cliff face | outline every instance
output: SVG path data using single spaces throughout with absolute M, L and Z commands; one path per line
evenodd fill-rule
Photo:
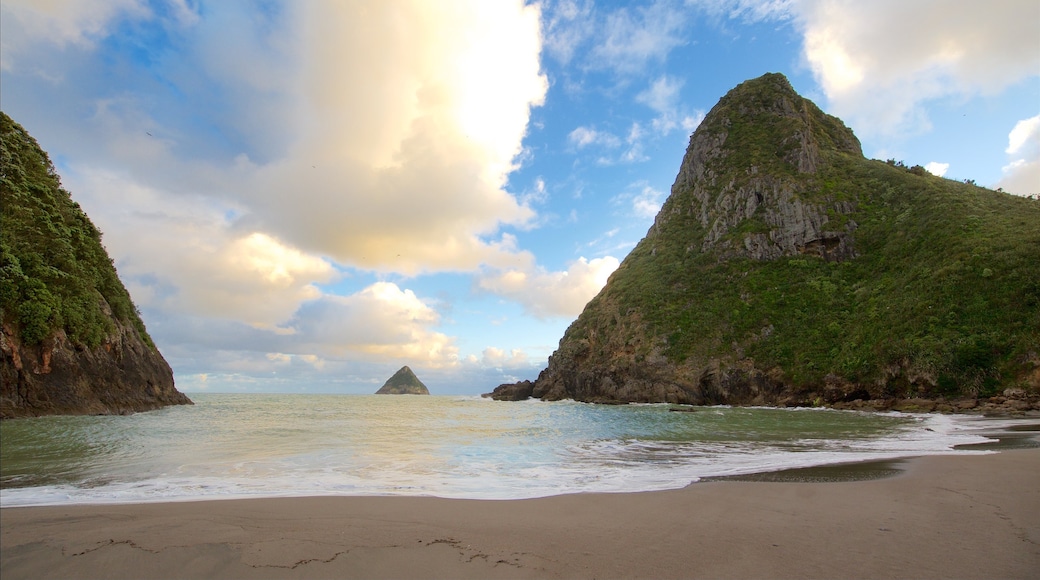
M 157 409 L 169 405 L 192 404 L 188 397 L 176 390 L 171 369 L 159 353 L 146 344 L 132 325 L 120 324 L 116 333 L 106 337 L 101 345 L 91 348 L 73 344 L 63 331 L 59 331 L 39 345 L 26 346 L 9 325 L 4 325 L 0 339 L 0 377 L 2 384 L 0 395 L 0 419 L 49 415 L 81 415 L 126 414 Z
M 506 400 L 531 397 L 599 402 L 664 402 L 698 404 L 839 405 L 901 398 L 996 395 L 999 390 L 1026 391 L 1040 389 L 1040 203 L 931 176 L 919 168 L 864 159 L 857 138 L 845 125 L 796 93 L 783 75 L 769 74 L 739 85 L 718 102 L 693 135 L 669 196 L 648 232 L 568 330 L 536 382 L 501 386 L 490 396 Z
M 171 404 L 192 404 L 188 398 L 175 389 L 172 371 L 152 342 L 100 239 L 101 234 L 63 188 L 47 155 L 24 129 L 0 112 L 0 204 L 2 208 L 0 235 L 0 400 L 0 419 L 57 414 L 123 414 L 154 409 Z

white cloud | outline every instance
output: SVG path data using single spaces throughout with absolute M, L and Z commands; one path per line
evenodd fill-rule
M 471 354 L 470 362 L 475 362 L 485 367 L 507 369 L 521 369 L 531 366 L 531 362 L 525 352 L 521 349 L 511 349 L 508 353 L 503 349 L 495 347 L 488 347 L 483 350 L 479 359 Z
M 478 282 L 480 288 L 517 302 L 530 314 L 538 318 L 557 317 L 573 317 L 579 315 L 586 303 L 602 289 L 611 273 L 620 265 L 619 261 L 611 256 L 589 260 L 583 257 L 570 263 L 566 271 L 550 272 L 529 265 L 522 268 L 499 271 L 485 275 Z
M 1033 117 L 1019 121 L 1016 124 L 1009 134 L 1009 143 L 1005 152 L 1010 155 L 1036 153 L 1040 146 L 1040 114 Z
M 643 180 L 629 185 L 626 191 L 615 196 L 611 199 L 611 204 L 623 206 L 626 213 L 630 213 L 641 218 L 652 218 L 656 216 L 666 195 L 650 186 Z
M 321 293 L 314 284 L 332 281 L 337 276 L 331 264 L 318 256 L 307 254 L 265 233 L 237 230 L 227 218 L 236 208 L 199 197 L 171 197 L 114 172 L 81 168 L 70 179 L 76 199 L 105 234 L 104 240 L 136 302 L 142 307 L 162 308 L 171 312 L 220 318 L 270 328 L 288 319 L 302 302 L 317 298 Z
M 720 18 L 737 19 L 747 23 L 754 23 L 771 20 L 785 20 L 791 17 L 798 0 L 686 0 L 687 5 L 695 6 L 713 18 Z
M 950 167 L 950 163 L 942 163 L 933 161 L 928 163 L 924 166 L 925 170 L 932 174 L 940 177 L 944 176 Z
M 351 296 L 325 296 L 303 305 L 288 324 L 296 338 L 295 343 L 302 352 L 328 358 L 355 358 L 363 355 L 368 360 L 402 359 L 426 366 L 449 366 L 457 363 L 458 353 L 455 339 L 432 329 L 441 321 L 438 312 L 421 299 L 412 291 L 388 282 L 378 282 Z
M 509 259 L 500 246 L 482 239 L 503 224 L 526 225 L 535 215 L 502 188 L 520 153 L 531 107 L 543 101 L 548 83 L 540 71 L 539 8 L 516 3 L 441 4 L 417 1 L 366 5 L 315 3 L 301 4 L 302 72 L 294 79 L 302 88 L 295 113 L 304 128 L 286 158 L 258 168 L 249 189 L 256 202 L 252 217 L 303 247 L 326 253 L 340 261 L 368 268 L 416 273 L 426 270 L 472 270 L 482 263 L 503 263 Z
M 1005 151 L 1013 159 L 1003 169 L 1003 176 L 995 186 L 1009 192 L 1024 195 L 1032 195 L 1040 193 L 1040 115 L 1021 120 L 1011 130 L 1008 137 L 1008 146 Z
M 140 0 L 5 0 L 0 7 L 0 66 L 5 71 L 16 70 L 24 59 L 31 61 L 31 53 L 42 46 L 52 46 L 60 49 L 71 45 L 81 49 L 92 47 L 96 39 L 107 36 L 110 24 L 122 15 L 135 18 L 147 17 L 149 12 L 144 2 Z
M 612 148 L 619 146 L 621 142 L 618 137 L 608 132 L 598 131 L 589 127 L 580 126 L 572 131 L 568 135 L 568 141 L 574 146 L 579 149 L 592 145 L 598 145 L 603 147 Z
M 632 205 L 633 211 L 637 216 L 645 218 L 652 218 L 656 216 L 661 208 L 661 201 L 664 196 L 663 192 L 658 191 L 649 186 L 645 186 L 632 200 Z
M 545 17 L 543 22 L 546 51 L 564 65 L 570 63 L 581 44 L 585 42 L 595 31 L 592 1 L 577 2 L 573 0 L 563 0 L 556 2 L 547 2 L 544 11 Z
M 1019 80 L 1036 74 L 1040 66 L 1040 53 L 1036 46 L 1036 24 L 1040 19 L 1040 4 L 1033 2 L 964 2 L 952 4 L 943 0 L 920 0 L 908 3 L 900 0 L 873 0 L 869 2 L 846 0 L 805 0 L 794 5 L 804 32 L 804 55 L 827 96 L 833 113 L 850 121 L 860 132 L 884 134 L 914 133 L 931 127 L 921 104 L 933 99 L 978 94 L 995 94 Z
M 544 2 L 545 20 L 544 24 L 545 42 L 547 53 L 564 65 L 575 64 L 584 70 L 608 70 L 623 77 L 638 73 L 651 63 L 664 61 L 671 50 L 687 41 L 681 36 L 687 20 L 687 11 L 680 2 L 669 0 L 656 0 L 639 7 L 623 6 L 614 10 L 600 10 L 590 1 L 561 0 Z
M 657 116 L 650 121 L 650 126 L 654 134 L 664 136 L 679 128 L 691 134 L 704 118 L 704 111 L 696 110 L 691 114 L 680 104 L 680 91 L 684 83 L 683 80 L 665 75 L 654 80 L 647 89 L 636 95 L 636 101 L 645 105 L 657 113 Z M 630 134 L 629 143 L 636 143 L 641 134 L 633 138 Z
M 686 13 L 681 7 L 664 0 L 659 0 L 647 6 L 631 9 L 624 7 L 606 15 L 602 26 L 603 34 L 590 52 L 590 63 L 593 68 L 609 68 L 621 74 L 630 74 L 640 71 L 651 61 L 663 62 L 670 50 L 686 42 L 680 33 L 686 22 Z
M 679 92 L 683 84 L 683 80 L 665 75 L 654 80 L 648 88 L 636 96 L 636 101 L 646 105 L 655 111 L 662 114 L 668 113 L 674 110 L 679 96 Z
M 693 115 L 684 116 L 681 122 L 681 126 L 686 132 L 691 133 L 696 130 L 705 117 L 705 112 L 702 110 L 696 110 Z
M 473 271 L 482 264 L 505 265 L 513 260 L 512 252 L 494 237 L 501 225 L 526 227 L 535 222 L 536 212 L 505 190 L 507 177 L 520 160 L 531 107 L 542 104 L 548 85 L 539 61 L 541 49 L 539 7 L 521 2 L 462 2 L 444 5 L 417 0 L 378 4 L 294 3 L 258 11 L 253 6 L 221 2 L 207 8 L 205 19 L 193 19 L 183 3 L 172 5 L 172 17 L 185 27 L 165 29 L 180 42 L 145 74 L 126 76 L 128 86 L 112 86 L 79 71 L 105 68 L 89 50 L 76 52 L 75 68 L 61 59 L 48 60 L 47 74 L 59 80 L 59 101 L 50 113 L 56 131 L 66 133 L 64 154 L 98 168 L 121 169 L 162 196 L 191 195 L 238 208 L 238 227 L 264 234 L 307 253 L 327 256 L 343 265 L 387 272 Z M 85 38 L 102 38 L 113 31 L 109 21 L 120 18 L 151 22 L 152 14 L 124 9 L 113 16 L 61 19 Z M 14 7 L 40 20 L 43 3 Z M 92 106 L 97 113 L 85 122 L 80 111 Z M 153 77 L 175 90 L 157 91 Z

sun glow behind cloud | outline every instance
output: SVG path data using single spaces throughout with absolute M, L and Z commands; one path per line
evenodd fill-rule
M 404 0 L 372 3 L 324 2 L 272 4 L 258 13 L 252 5 L 207 4 L 204 19 L 180 2 L 160 7 L 141 2 L 106 3 L 58 2 L 4 4 L 4 70 L 18 69 L 35 48 L 77 46 L 88 60 L 126 22 L 158 28 L 182 41 L 161 60 L 123 65 L 148 67 L 146 74 L 180 88 L 172 93 L 107 92 L 104 86 L 80 86 L 95 111 L 79 157 L 93 161 L 72 167 L 67 179 L 92 217 L 109 233 L 105 241 L 141 306 L 190 317 L 219 318 L 274 333 L 286 356 L 406 358 L 415 364 L 452 365 L 458 358 L 453 338 L 434 330 L 441 317 L 411 290 L 384 281 L 344 295 L 319 288 L 340 278 L 342 269 L 413 275 L 442 271 L 472 272 L 484 267 L 503 268 L 535 258 L 498 230 L 505 224 L 524 228 L 537 214 L 504 188 L 519 159 L 531 109 L 543 103 L 549 82 L 541 70 L 541 15 L 537 5 L 479 0 L 444 3 Z M 182 153 L 201 147 L 164 111 L 183 106 L 181 99 L 198 111 L 228 109 L 209 131 L 231 136 L 217 155 L 190 157 Z M 39 64 L 38 75 L 66 82 L 61 58 Z M 216 92 L 191 91 L 216 80 Z M 327 321 L 336 320 L 349 329 L 332 329 Z M 325 321 L 309 317 L 320 310 Z M 251 145 L 236 152 L 235 143 Z

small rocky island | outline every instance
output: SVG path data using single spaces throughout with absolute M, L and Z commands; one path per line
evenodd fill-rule
M 430 395 L 429 390 L 407 365 L 401 368 L 391 377 L 382 386 L 375 394 L 380 395 L 384 394 L 399 395 L 405 394 L 414 395 Z

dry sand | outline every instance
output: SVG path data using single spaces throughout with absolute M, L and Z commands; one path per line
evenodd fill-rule
M 977 456 L 927 457 L 906 462 L 907 471 L 895 477 L 871 481 L 824 483 L 722 482 L 698 483 L 681 490 L 627 494 L 586 494 L 517 501 L 485 501 L 398 497 L 342 497 L 262 499 L 153 504 L 15 508 L 0 509 L 0 575 L 4 580 L 68 578 L 1040 578 L 1040 449 Z

